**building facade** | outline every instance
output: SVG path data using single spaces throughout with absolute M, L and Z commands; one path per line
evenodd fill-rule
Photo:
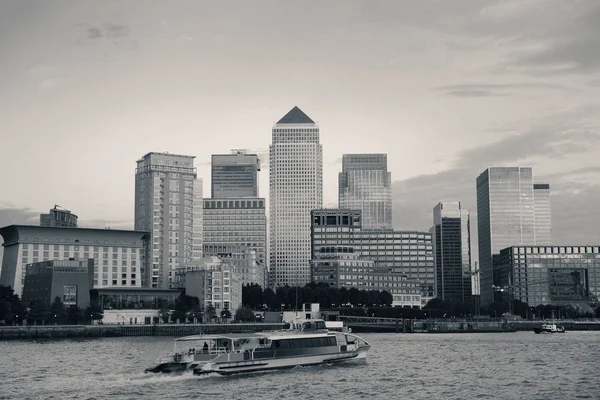
M 546 203 L 541 210 L 538 219 L 540 233 L 546 242 L 550 217 L 549 186 L 547 201 L 542 199 L 546 194 L 540 189 L 538 202 L 535 201 L 535 195 L 532 168 L 528 167 L 490 167 L 477 177 L 477 206 L 479 259 L 481 302 L 481 306 L 487 306 L 494 301 L 494 267 L 493 257 L 498 255 L 501 249 L 519 244 L 537 244 L 536 237 L 536 204 Z
M 236 268 L 237 273 L 241 281 L 242 285 L 259 284 L 264 290 L 268 285 L 268 272 L 264 263 L 260 263 L 256 251 L 245 246 L 218 245 L 204 244 L 204 256 L 216 256 L 223 261 L 233 264 Z
M 0 228 L 0 233 L 4 240 L 4 253 L 2 263 L 2 275 L 0 275 L 0 285 L 11 286 L 17 295 L 21 295 L 26 273 L 26 264 L 56 260 L 86 260 L 90 258 L 94 259 L 94 280 L 93 284 L 94 288 L 111 287 L 142 287 L 141 277 L 147 267 L 147 250 L 150 245 L 150 236 L 148 232 L 123 230 L 78 228 L 62 228 L 16 225 Z
M 392 207 L 391 174 L 387 169 L 387 154 L 344 154 L 342 160 L 342 171 L 339 175 L 339 208 L 358 210 L 362 211 L 362 229 L 392 229 Z
M 215 246 L 227 246 L 238 247 L 243 246 L 256 252 L 257 262 L 267 268 L 267 230 L 265 198 L 228 198 L 226 199 L 204 199 L 203 230 L 203 239 L 204 245 Z
M 378 266 L 373 260 L 363 258 L 356 253 L 328 253 L 320 256 L 312 261 L 313 280 L 318 284 L 323 283 L 338 289 L 343 287 L 348 289 L 353 287 L 362 290 L 388 291 L 393 298 L 392 306 L 421 308 L 421 286 L 420 282 L 409 278 L 406 274 L 400 273 L 387 266 Z
M 259 197 L 258 173 L 260 170 L 260 160 L 256 154 L 247 154 L 245 150 L 232 150 L 231 154 L 212 155 L 211 164 L 211 198 Z
M 600 297 L 600 246 L 512 246 L 500 251 L 497 264 L 499 284 L 509 296 L 506 300 L 516 299 L 526 303 L 530 306 L 536 306 L 542 304 L 549 304 L 562 305 L 572 303 L 596 303 Z
M 273 287 L 284 286 L 302 286 L 310 282 L 311 241 L 310 236 L 311 228 L 310 211 L 322 207 L 323 197 L 322 170 L 322 146 L 319 142 L 319 126 L 298 108 L 295 107 L 276 123 L 272 130 L 272 143 L 270 147 L 270 254 L 269 263 L 271 283 Z
M 378 266 L 391 267 L 393 271 L 406 274 L 408 279 L 420 281 L 421 285 L 421 301 L 423 305 L 436 296 L 436 288 L 435 265 L 431 232 L 380 230 L 363 230 L 360 225 L 360 210 L 321 209 L 311 211 L 311 247 L 313 260 L 319 258 L 328 253 L 346 253 L 355 252 L 365 258 L 375 261 Z
M 46 305 L 50 306 L 56 297 L 60 299 L 65 307 L 74 306 L 84 309 L 90 305 L 90 291 L 93 287 L 94 265 L 94 259 L 89 259 L 85 260 L 55 260 L 38 262 L 27 264 L 27 269 L 22 296 L 23 302 L 26 304 L 36 299 L 41 299 Z
M 143 277 L 143 287 L 167 289 L 171 287 L 174 270 L 194 260 L 202 257 L 202 217 L 203 207 L 202 180 L 197 178 L 194 157 L 165 153 L 148 153 L 137 161 L 135 181 L 135 229 L 150 232 L 152 245 L 149 249 L 149 267 Z
M 184 271 L 179 272 L 181 276 L 180 282 L 185 285 L 186 294 L 198 298 L 202 307 L 212 305 L 215 309 L 218 316 L 222 310 L 226 309 L 230 310 L 233 315 L 241 305 L 242 284 L 237 272 L 236 267 L 231 263 L 222 261 L 217 257 L 205 257 L 201 260 L 197 261 L 183 269 Z
M 472 297 L 471 270 L 470 218 L 469 211 L 462 209 L 460 201 L 440 202 L 433 208 L 433 220 L 434 224 L 431 230 L 435 257 L 437 292 L 437 297 L 445 301 L 456 303 L 471 303 Z
M 551 209 L 550 190 L 550 185 L 546 183 L 533 183 L 534 195 L 535 240 L 536 245 L 552 245 Z
M 76 228 L 78 225 L 78 216 L 63 208 L 60 206 L 56 205 L 46 214 L 40 214 L 40 226 L 49 227 L 67 227 Z

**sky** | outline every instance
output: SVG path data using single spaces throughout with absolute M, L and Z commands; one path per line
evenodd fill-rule
M 39 214 L 58 204 L 78 214 L 81 227 L 133 228 L 135 160 L 152 151 L 194 155 L 206 197 L 210 197 L 210 155 L 244 147 L 262 158 L 260 194 L 268 198 L 268 148 L 273 124 L 296 105 L 319 124 L 324 157 L 324 206 L 337 206 L 337 179 L 343 153 L 386 152 L 393 182 L 393 215 L 395 229 L 427 231 L 432 224 L 432 208 L 440 201 L 458 200 L 475 211 L 475 178 L 489 166 L 532 166 L 536 181 L 550 183 L 554 242 L 568 244 L 600 244 L 598 203 L 600 196 L 600 4 L 598 0 L 387 0 L 226 1 L 56 1 L 2 0 L 0 4 L 0 183 L 0 227 L 12 223 L 39 223 Z

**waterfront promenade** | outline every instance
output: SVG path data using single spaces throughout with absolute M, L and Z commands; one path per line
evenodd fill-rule
M 0 327 L 0 340 L 25 340 L 72 338 L 114 337 L 141 336 L 169 336 L 178 337 L 199 334 L 209 334 L 243 332 L 256 332 L 283 329 L 286 325 L 282 323 L 230 323 L 228 324 L 168 324 L 146 325 L 45 325 L 23 326 L 6 326 Z M 565 327 L 567 331 L 600 331 L 600 320 L 519 321 L 493 320 L 489 321 L 455 320 L 444 319 L 440 320 L 423 320 L 365 317 L 342 317 L 345 325 L 356 332 L 430 333 L 494 333 L 524 331 L 530 331 L 544 323 L 554 323 Z

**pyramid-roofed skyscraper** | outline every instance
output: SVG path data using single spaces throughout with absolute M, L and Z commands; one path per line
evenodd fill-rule
M 322 167 L 322 146 L 319 142 L 319 129 L 317 124 L 298 107 L 294 107 L 272 127 L 272 142 L 270 149 L 270 271 L 271 285 L 275 287 L 288 285 L 293 286 L 309 283 L 311 275 L 310 268 L 311 250 L 310 225 L 310 210 L 322 208 L 323 200 Z

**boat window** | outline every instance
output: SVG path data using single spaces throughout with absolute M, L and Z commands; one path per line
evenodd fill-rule
M 289 349 L 290 347 L 290 345 L 289 340 L 281 340 L 280 343 L 280 348 L 285 349 Z

